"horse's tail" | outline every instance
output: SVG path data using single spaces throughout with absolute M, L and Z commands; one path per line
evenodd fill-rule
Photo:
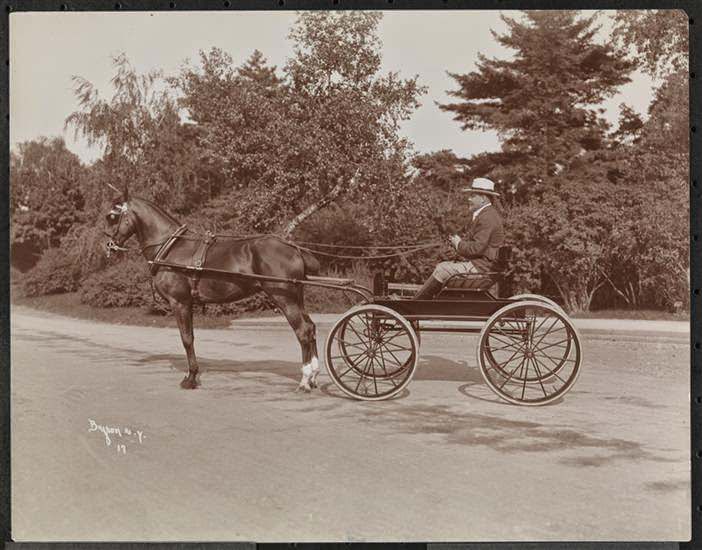
M 305 275 L 314 275 L 318 273 L 320 269 L 320 265 L 319 261 L 313 254 L 308 251 L 302 249 L 298 249 L 303 259 L 304 264 L 305 268 Z

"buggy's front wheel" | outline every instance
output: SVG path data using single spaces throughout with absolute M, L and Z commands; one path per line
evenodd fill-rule
M 384 306 L 371 304 L 359 306 L 350 310 L 337 321 L 330 332 L 325 344 L 325 366 L 333 382 L 342 392 L 351 397 L 363 400 L 379 400 L 388 399 L 400 393 L 410 382 L 418 362 L 419 343 L 415 332 L 409 321 L 391 309 Z

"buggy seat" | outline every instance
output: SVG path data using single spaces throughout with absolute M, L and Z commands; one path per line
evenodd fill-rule
M 498 255 L 493 267 L 493 271 L 468 274 L 460 274 L 452 276 L 444 285 L 444 289 L 473 290 L 487 290 L 502 281 L 505 272 L 509 269 L 509 265 L 512 255 L 512 247 L 505 245 L 498 248 Z
M 487 291 L 498 283 L 501 293 L 504 289 L 505 274 L 508 270 L 512 255 L 512 246 L 501 246 L 498 251 L 498 255 L 492 271 L 471 274 L 457 275 L 448 280 L 439 294 L 449 295 L 453 297 L 460 297 L 464 294 Z M 392 291 L 403 296 L 413 295 L 422 285 L 402 283 L 386 283 L 383 272 L 377 272 L 373 281 L 373 292 L 375 296 L 385 296 Z

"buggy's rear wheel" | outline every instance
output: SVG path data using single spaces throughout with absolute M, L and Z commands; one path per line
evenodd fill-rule
M 511 403 L 527 405 L 543 405 L 558 399 L 571 389 L 578 377 L 582 358 L 580 340 L 574 326 L 562 309 L 541 301 L 520 301 L 503 307 L 491 316 L 481 332 L 477 353 L 478 361 L 483 377 L 490 388 L 503 399 Z
M 419 345 L 415 331 L 406 319 L 391 309 L 383 306 L 370 304 L 359 306 L 349 311 L 336 322 L 327 339 L 325 349 L 325 365 L 331 378 L 339 389 L 347 395 L 361 400 L 377 400 L 388 399 L 398 394 L 409 384 L 417 366 Z

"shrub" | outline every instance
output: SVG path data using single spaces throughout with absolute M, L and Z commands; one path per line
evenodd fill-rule
M 112 307 L 135 307 L 152 305 L 153 301 L 148 266 L 142 258 L 125 258 L 104 270 L 91 273 L 81 282 L 80 301 L 91 306 L 107 308 Z
M 247 312 L 273 310 L 275 309 L 275 305 L 264 293 L 258 293 L 236 302 L 223 304 L 206 304 L 205 311 L 208 315 L 215 316 L 230 316 L 237 317 Z
M 46 251 L 35 266 L 23 276 L 22 289 L 26 296 L 35 296 L 73 292 L 78 289 L 80 276 L 80 266 L 75 257 L 60 248 L 53 248 Z

